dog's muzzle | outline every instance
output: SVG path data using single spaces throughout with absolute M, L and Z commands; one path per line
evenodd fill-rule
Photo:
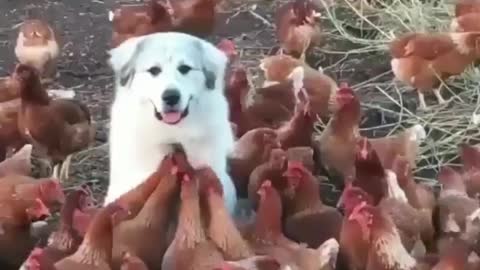
M 189 110 L 190 98 L 185 109 L 180 111 L 179 105 L 181 98 L 180 92 L 176 89 L 166 89 L 162 96 L 163 107 L 163 111 L 159 112 L 155 106 L 152 101 L 152 105 L 154 105 L 155 116 L 158 120 L 162 121 L 167 124 L 174 125 L 180 122 L 184 118 L 188 115 Z

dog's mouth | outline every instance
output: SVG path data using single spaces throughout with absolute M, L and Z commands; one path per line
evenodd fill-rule
M 155 116 L 158 120 L 170 125 L 173 125 L 177 124 L 182 120 L 189 114 L 189 111 L 190 99 L 186 107 L 183 111 L 175 110 L 177 109 L 172 109 L 161 112 L 159 112 L 153 102 L 152 103 L 152 104 L 154 108 L 154 114 Z

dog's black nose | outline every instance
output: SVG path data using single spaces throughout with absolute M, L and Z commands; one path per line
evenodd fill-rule
M 177 105 L 180 100 L 180 93 L 178 90 L 174 89 L 166 89 L 162 96 L 162 99 L 167 105 L 172 106 Z

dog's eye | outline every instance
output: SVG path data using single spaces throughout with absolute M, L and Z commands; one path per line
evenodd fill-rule
M 186 74 L 193 69 L 190 66 L 186 65 L 181 65 L 178 67 L 178 71 L 182 74 Z
M 151 75 L 156 76 L 162 72 L 161 68 L 156 66 L 152 67 L 147 70 Z

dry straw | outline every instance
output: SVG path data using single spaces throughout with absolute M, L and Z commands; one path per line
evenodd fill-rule
M 413 112 L 405 108 L 402 93 L 413 90 L 412 88 L 394 80 L 387 81 L 374 78 L 354 86 L 357 90 L 366 89 L 375 89 L 376 98 L 363 103 L 363 107 L 376 109 L 383 113 L 395 116 L 397 122 L 375 128 L 387 128 L 391 134 L 418 123 L 423 125 L 427 131 L 427 139 L 422 143 L 416 171 L 418 179 L 436 184 L 435 173 L 441 165 L 455 163 L 458 156 L 458 144 L 462 142 L 479 142 L 480 134 L 478 126 L 479 117 L 475 117 L 480 107 L 479 92 L 480 70 L 471 66 L 460 76 L 454 77 L 443 83 L 443 94 L 449 92 L 451 97 L 448 103 L 443 105 L 430 105 L 430 110 Z M 336 6 L 329 6 L 325 0 L 317 0 L 326 7 L 323 15 L 333 26 L 333 30 L 330 34 L 340 40 L 355 44 L 355 49 L 342 51 L 328 51 L 320 49 L 323 53 L 347 54 L 351 55 L 356 54 L 360 57 L 367 53 L 375 53 L 384 54 L 388 57 L 388 43 L 397 36 L 406 32 L 448 32 L 454 9 L 454 3 L 440 0 L 393 0 L 389 1 L 371 0 L 376 4 L 370 4 L 363 0 L 338 0 Z M 366 30 L 370 35 L 355 35 L 348 29 L 345 23 L 345 18 L 362 30 Z M 392 104 L 396 104 L 400 109 L 392 110 Z

